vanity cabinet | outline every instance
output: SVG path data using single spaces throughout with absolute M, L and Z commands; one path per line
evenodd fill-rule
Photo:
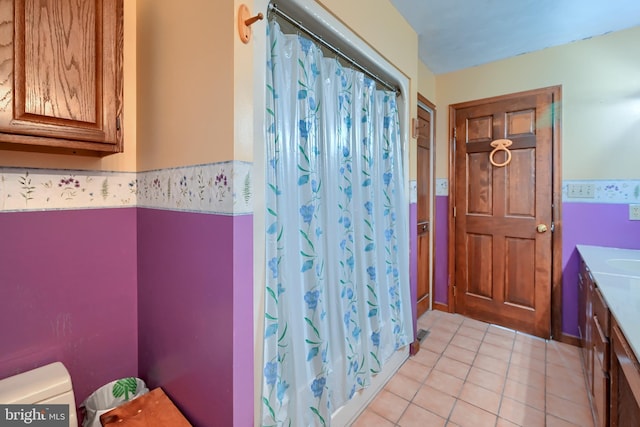
M 583 359 L 587 385 L 589 392 L 592 390 L 593 378 L 593 351 L 592 322 L 589 320 L 592 316 L 592 308 L 591 297 L 593 285 L 593 281 L 589 269 L 584 261 L 581 260 L 579 278 L 579 323 L 578 323 L 583 353 Z
M 0 149 L 92 155 L 105 155 L 122 151 L 123 53 L 123 0 L 0 0 L 0 105 Z
M 609 413 L 609 357 L 610 353 L 609 342 L 609 322 L 610 316 L 609 311 L 599 290 L 594 282 L 592 288 L 591 298 L 592 308 L 592 315 L 591 320 L 592 324 L 593 350 L 592 358 L 593 368 L 593 376 L 592 395 L 596 427 L 604 427 L 608 425 Z
M 611 413 L 610 422 L 611 427 L 636 427 L 640 425 L 640 365 L 614 318 L 612 324 L 612 328 L 611 377 Z
M 588 391 L 590 395 L 594 417 L 597 427 L 604 427 L 608 425 L 609 413 L 609 358 L 610 350 L 609 346 L 610 316 L 609 310 L 587 265 L 582 260 L 579 275 L 580 312 L 579 317 L 579 327 L 582 341 L 584 366 Z

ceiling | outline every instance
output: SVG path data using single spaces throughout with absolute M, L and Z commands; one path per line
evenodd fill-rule
M 441 74 L 523 54 L 640 25 L 640 0 L 390 0 L 419 35 L 419 58 L 434 74 Z

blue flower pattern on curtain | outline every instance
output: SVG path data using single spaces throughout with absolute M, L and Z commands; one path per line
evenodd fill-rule
M 344 67 L 335 59 L 325 58 L 317 46 L 303 36 L 282 34 L 277 23 L 271 22 L 268 29 L 267 97 L 266 198 L 267 215 L 266 279 L 262 421 L 263 426 L 311 426 L 330 425 L 331 414 L 371 381 L 394 351 L 408 344 L 413 334 L 410 313 L 408 267 L 408 206 L 404 194 L 404 176 L 398 110 L 395 94 L 376 90 L 374 82 L 358 72 Z

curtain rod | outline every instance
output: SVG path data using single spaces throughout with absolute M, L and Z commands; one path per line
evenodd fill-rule
M 268 7 L 268 13 L 274 13 L 296 27 L 331 51 L 339 56 L 353 66 L 389 90 L 395 92 L 398 97 L 400 94 L 400 88 L 384 80 L 366 68 L 344 53 L 338 48 L 334 46 L 306 27 L 299 21 L 293 18 L 277 7 L 276 3 L 270 3 Z

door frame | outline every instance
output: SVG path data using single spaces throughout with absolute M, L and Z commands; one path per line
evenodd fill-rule
M 497 101 L 501 101 L 516 96 L 523 96 L 544 93 L 551 93 L 552 97 L 552 158 L 552 216 L 553 220 L 551 279 L 551 338 L 557 340 L 576 345 L 578 341 L 577 337 L 564 335 L 562 331 L 562 218 L 561 214 L 562 202 L 561 144 L 561 116 L 562 86 L 560 85 L 463 102 L 449 105 L 449 233 L 448 246 L 449 250 L 448 259 L 448 298 L 449 312 L 456 312 L 454 291 L 455 271 L 455 199 L 455 171 L 456 165 L 455 161 L 456 143 L 455 134 L 456 110 Z
M 430 137 L 430 172 L 430 181 L 429 196 L 430 200 L 429 215 L 430 230 L 429 235 L 429 310 L 434 309 L 434 294 L 435 272 L 434 262 L 435 258 L 435 237 L 436 229 L 434 220 L 435 216 L 435 154 L 436 146 L 435 142 L 436 134 L 436 105 L 418 92 L 418 96 L 417 108 L 428 112 L 431 116 Z M 416 151 L 417 149 L 417 134 L 416 136 Z M 416 180 L 416 189 L 418 184 Z M 416 127 L 417 125 L 417 117 L 416 119 Z M 417 260 L 419 260 L 416 253 Z M 416 167 L 418 166 L 416 161 Z

